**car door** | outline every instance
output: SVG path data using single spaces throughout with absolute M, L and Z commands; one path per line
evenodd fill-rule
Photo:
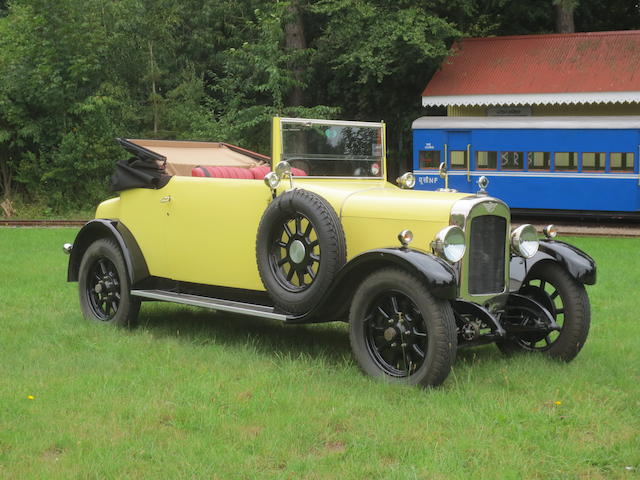
M 471 162 L 470 154 L 471 144 L 471 133 L 468 131 L 447 131 L 447 144 L 448 154 L 447 163 L 452 175 L 455 175 L 452 186 L 457 189 L 461 189 L 461 191 L 468 191 L 471 180 L 470 172 Z
M 120 192 L 119 205 L 119 220 L 133 236 L 143 255 L 149 271 L 152 276 L 165 277 L 170 271 L 170 266 L 168 261 L 166 237 L 167 223 L 170 213 L 171 205 L 170 201 L 174 178 L 167 185 L 160 189 L 144 188 L 136 188 Z
M 265 209 L 271 200 L 271 191 L 262 181 L 241 179 L 216 178 L 174 177 L 168 217 L 166 235 L 170 269 L 170 278 L 181 281 L 203 284 L 257 290 L 264 290 L 258 273 L 255 255 L 256 236 L 259 222 Z

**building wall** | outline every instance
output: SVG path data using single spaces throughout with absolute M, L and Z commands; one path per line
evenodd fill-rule
M 627 103 L 623 104 L 589 104 L 553 105 L 532 105 L 532 116 L 590 116 L 605 115 L 609 116 L 624 115 L 640 115 L 640 103 Z M 487 116 L 487 107 L 483 106 L 451 106 L 447 108 L 447 116 Z

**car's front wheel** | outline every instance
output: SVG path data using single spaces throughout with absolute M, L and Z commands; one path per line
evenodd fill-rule
M 456 356 L 457 342 L 455 319 L 450 304 L 446 301 L 435 298 L 420 279 L 409 273 L 395 268 L 388 268 L 374 273 L 365 279 L 354 295 L 349 316 L 350 328 L 350 341 L 355 359 L 364 372 L 375 377 L 427 387 L 440 385 L 448 375 Z
M 119 247 L 113 240 L 104 238 L 95 241 L 87 248 L 81 262 L 79 272 L 79 293 L 82 312 L 86 319 L 121 326 L 133 326 L 136 322 L 140 306 L 140 299 L 130 296 L 130 288 L 125 261 Z
M 570 361 L 577 355 L 586 342 L 590 325 L 590 306 L 588 297 L 584 286 L 572 277 L 561 265 L 551 262 L 545 262 L 535 266 L 524 282 L 518 293 L 526 296 L 534 300 L 547 310 L 561 329 L 556 331 L 527 333 L 515 335 L 496 344 L 504 354 L 511 354 L 519 352 L 541 352 L 559 360 Z M 507 321 L 517 326 L 536 325 L 540 320 L 525 312 L 518 315 L 510 315 Z

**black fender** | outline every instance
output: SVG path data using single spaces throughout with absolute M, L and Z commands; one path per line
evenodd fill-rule
M 71 282 L 78 281 L 80 264 L 86 250 L 92 242 L 100 238 L 113 238 L 118 244 L 122 252 L 127 269 L 131 285 L 150 276 L 146 262 L 138 244 L 132 234 L 124 224 L 115 220 L 103 219 L 95 219 L 90 221 L 81 228 L 74 241 L 70 254 L 68 268 L 67 281 Z
M 353 294 L 364 278 L 374 271 L 387 267 L 394 266 L 410 272 L 422 280 L 433 295 L 439 298 L 451 300 L 457 297 L 457 273 L 451 265 L 442 259 L 430 254 L 402 247 L 396 248 L 384 248 L 371 250 L 358 255 L 345 264 L 338 273 L 331 286 L 325 293 L 316 307 L 310 312 L 294 319 L 291 323 L 300 323 L 324 321 L 331 321 L 343 319 L 349 307 Z
M 446 299 L 455 299 L 457 294 L 457 274 L 451 265 L 442 259 L 433 255 L 406 248 L 385 248 L 367 251 L 353 258 L 342 268 L 331 289 L 338 291 L 343 290 L 347 285 L 356 283 L 370 272 L 389 266 L 396 266 L 409 271 L 425 282 L 426 286 L 436 297 Z
M 512 257 L 510 265 L 510 273 L 511 277 L 510 290 L 514 291 L 519 289 L 522 283 L 528 274 L 536 264 L 542 261 L 553 261 L 559 263 L 578 281 L 583 284 L 592 285 L 596 284 L 596 263 L 589 255 L 576 247 L 564 242 L 548 239 L 540 240 L 538 253 L 529 259 L 524 259 L 520 257 Z

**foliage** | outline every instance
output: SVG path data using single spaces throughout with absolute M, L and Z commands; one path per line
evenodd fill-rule
M 119 130 L 120 110 L 126 107 L 127 101 L 120 101 L 105 81 L 106 73 L 105 57 L 108 49 L 102 15 L 101 2 L 74 0 L 66 3 L 68 8 L 61 9 L 58 2 L 33 1 L 28 4 L 16 3 L 11 5 L 11 14 L 0 21 L 0 63 L 3 73 L 0 83 L 0 124 L 5 133 L 3 145 L 5 153 L 15 172 L 15 179 L 34 195 L 49 196 L 52 207 L 87 199 L 80 194 L 95 187 L 96 180 L 103 181 L 109 160 L 115 153 L 107 144 L 104 134 Z M 87 198 L 95 200 L 95 195 Z
M 409 128 L 411 121 L 420 115 L 419 94 L 426 84 L 426 80 L 446 54 L 449 42 L 461 34 L 451 23 L 441 18 L 424 2 L 387 2 L 375 0 L 322 0 L 311 6 L 311 12 L 325 17 L 323 32 L 315 41 L 318 51 L 315 81 L 313 91 L 320 92 L 332 104 L 339 105 L 353 118 L 374 121 L 384 119 L 389 123 L 390 144 L 397 155 L 408 150 Z
M 463 36 L 545 33 L 553 31 L 556 0 L 529 2 L 522 0 L 436 0 L 432 2 L 367 0 L 235 0 L 231 2 L 210 2 L 203 0 L 0 0 L 0 200 L 17 194 L 26 201 L 46 202 L 54 211 L 92 205 L 105 193 L 106 181 L 115 161 L 124 155 L 113 142 L 114 137 L 150 137 L 227 141 L 268 154 L 270 118 L 274 115 L 376 120 L 384 119 L 388 124 L 392 176 L 410 158 L 410 121 L 423 114 L 419 101 L 420 93 L 454 39 Z M 596 0 L 571 0 L 578 30 L 637 28 L 640 12 L 637 2 L 617 0 L 604 4 Z

